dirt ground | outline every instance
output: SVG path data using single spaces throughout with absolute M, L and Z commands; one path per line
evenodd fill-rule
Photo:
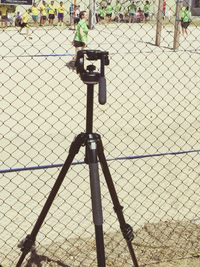
M 169 221 L 155 224 L 147 224 L 135 233 L 135 238 L 133 242 L 133 247 L 135 251 L 139 266 L 140 267 L 148 266 L 149 267 L 200 267 L 200 226 L 194 223 L 170 222 Z M 44 267 L 90 267 L 96 267 L 96 255 L 95 240 L 81 239 L 75 239 L 73 240 L 67 240 L 61 244 L 62 243 L 56 243 L 43 247 L 38 247 L 36 253 L 32 252 L 32 258 L 22 266 L 29 267 L 35 267 L 39 266 Z M 105 235 L 106 267 L 132 267 L 133 265 L 126 244 L 120 232 Z M 5 264 L 3 267 L 7 267 Z
M 198 258 L 191 258 L 187 259 L 183 259 L 175 261 L 164 262 L 162 263 L 158 263 L 147 265 L 150 267 L 199 267 L 200 265 L 200 259 Z

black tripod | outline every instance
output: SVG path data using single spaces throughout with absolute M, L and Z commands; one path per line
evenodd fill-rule
M 85 146 L 85 162 L 89 167 L 91 194 L 93 219 L 95 230 L 96 246 L 98 267 L 106 267 L 103 232 L 103 219 L 101 197 L 99 176 L 98 161 L 100 162 L 107 185 L 118 219 L 122 233 L 127 243 L 134 267 L 139 267 L 131 241 L 133 240 L 134 236 L 132 227 L 126 223 L 122 212 L 123 208 L 120 204 L 105 157 L 103 146 L 100 135 L 93 132 L 93 114 L 94 84 L 99 83 L 99 102 L 103 105 L 106 101 L 106 85 L 104 73 L 104 65 L 109 65 L 108 53 L 97 50 L 83 50 L 78 52 L 76 63 L 77 73 L 80 73 L 81 78 L 87 85 L 87 98 L 86 121 L 86 133 L 81 133 L 75 138 L 70 147 L 68 156 L 49 195 L 32 231 L 31 234 L 26 237 L 21 248 L 22 253 L 17 263 L 16 267 L 20 267 L 27 254 L 29 253 L 34 245 L 37 235 L 53 202 L 56 195 L 71 165 L 76 154 L 78 153 L 81 146 Z M 93 71 L 96 69 L 94 65 L 89 65 L 85 71 L 84 67 L 84 55 L 87 55 L 89 60 L 94 60 L 101 59 L 101 72 L 99 73 Z

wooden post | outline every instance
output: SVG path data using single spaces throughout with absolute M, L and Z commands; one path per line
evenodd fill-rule
M 174 28 L 174 37 L 173 48 L 174 52 L 179 46 L 180 33 L 180 29 L 181 31 L 180 26 L 181 21 L 180 14 L 182 6 L 182 0 L 177 0 L 176 5 L 175 23 Z
M 156 46 L 160 46 L 161 34 L 163 22 L 163 6 L 164 0 L 159 0 L 158 5 L 157 20 L 156 35 L 156 40 L 155 44 Z

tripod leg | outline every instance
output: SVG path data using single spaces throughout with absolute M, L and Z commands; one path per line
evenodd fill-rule
M 96 246 L 98 267 L 105 267 L 105 252 L 104 248 L 103 227 L 103 218 L 102 209 L 100 183 L 98 166 L 97 155 L 97 148 L 96 141 L 93 134 L 89 134 L 89 138 L 86 144 L 86 163 L 89 165 L 90 177 L 91 196 L 92 204 L 93 220 L 95 227 Z
M 69 154 L 62 168 L 54 185 L 50 193 L 42 210 L 30 235 L 27 235 L 27 236 L 21 245 L 21 249 L 22 253 L 20 258 L 19 259 L 17 264 L 16 267 L 20 267 L 27 254 L 29 253 L 34 244 L 38 233 L 50 208 L 57 193 L 63 181 L 68 170 L 72 163 L 75 156 L 78 152 L 80 148 L 85 142 L 85 138 L 86 138 L 85 134 L 79 134 L 72 143 L 69 150 Z
M 119 201 L 111 175 L 108 166 L 103 150 L 103 146 L 100 135 L 98 135 L 97 149 L 98 157 L 102 167 L 102 171 L 103 171 L 108 188 L 109 192 L 111 196 L 114 207 L 114 209 L 117 215 L 120 226 L 123 236 L 125 239 L 127 243 L 134 267 L 139 267 L 137 260 L 131 241 L 132 241 L 134 237 L 133 230 L 131 226 L 125 222 L 125 219 L 123 213 L 123 208 L 120 204 Z

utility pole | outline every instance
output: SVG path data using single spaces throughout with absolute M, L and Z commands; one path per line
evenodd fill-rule
M 96 23 L 96 0 L 90 0 L 89 3 L 89 29 L 94 29 L 94 27 Z
M 179 47 L 180 43 L 179 44 L 180 34 L 180 22 L 181 24 L 180 14 L 182 6 L 182 0 L 177 0 L 176 3 L 176 10 L 175 19 L 174 32 L 174 36 L 173 49 L 174 51 Z
M 159 0 L 158 5 L 157 21 L 156 34 L 156 40 L 155 44 L 156 46 L 160 46 L 161 34 L 163 22 L 163 8 L 164 0 Z

